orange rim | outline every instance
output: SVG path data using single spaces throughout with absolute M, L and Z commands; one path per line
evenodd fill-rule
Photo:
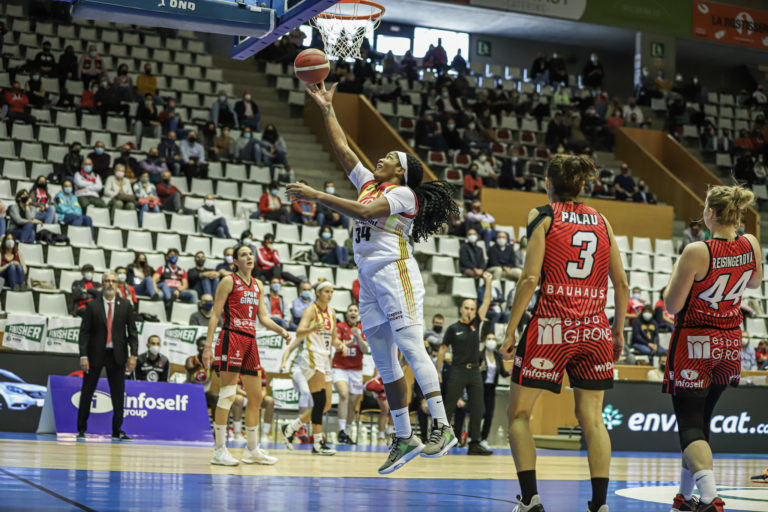
M 344 20 L 373 20 L 381 18 L 385 11 L 385 9 L 382 5 L 371 0 L 340 0 L 338 4 L 359 4 L 369 6 L 378 9 L 379 12 L 366 15 L 351 15 L 339 14 L 324 12 L 315 16 L 318 18 Z

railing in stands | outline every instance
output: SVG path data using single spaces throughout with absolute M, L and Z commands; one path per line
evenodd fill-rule
M 616 134 L 615 156 L 627 162 L 630 168 L 642 169 L 642 176 L 660 200 L 674 206 L 677 218 L 688 222 L 702 217 L 707 188 L 710 185 L 722 185 L 722 181 L 675 140 L 661 131 L 626 128 L 621 128 Z M 760 215 L 754 208 L 750 208 L 744 218 L 747 232 L 752 233 L 760 239 Z

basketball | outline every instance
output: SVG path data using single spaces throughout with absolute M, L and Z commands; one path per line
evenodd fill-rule
M 330 69 L 329 63 L 326 54 L 321 50 L 309 48 L 299 53 L 294 62 L 295 74 L 299 79 L 308 84 L 314 84 L 322 82 L 328 76 Z

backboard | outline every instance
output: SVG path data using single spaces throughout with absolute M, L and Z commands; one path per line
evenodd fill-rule
M 223 34 L 233 36 L 232 59 L 248 59 L 296 27 L 335 4 L 338 0 L 56 0 L 70 3 L 73 17 L 119 23 Z

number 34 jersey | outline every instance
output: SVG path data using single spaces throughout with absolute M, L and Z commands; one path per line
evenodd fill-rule
M 610 239 L 604 218 L 596 209 L 580 203 L 554 202 L 548 205 L 537 208 L 539 215 L 528 227 L 529 237 L 541 221 L 548 217 L 552 218 L 551 226 L 546 234 L 546 247 L 540 286 L 540 295 L 535 314 L 539 318 L 585 318 L 605 312 L 610 251 Z
M 707 327 L 725 330 L 739 328 L 743 319 L 740 307 L 742 296 L 756 268 L 756 264 L 752 245 L 745 236 L 737 236 L 733 241 L 715 238 L 705 241 L 710 253 L 710 265 L 706 276 L 700 281 L 694 281 L 690 293 L 680 314 L 676 316 L 677 327 Z
M 413 249 L 409 234 L 414 219 L 418 210 L 418 204 L 414 192 L 408 187 L 386 183 L 377 183 L 373 174 L 360 163 L 350 172 L 349 178 L 358 190 L 358 203 L 368 204 L 382 197 L 386 198 L 390 206 L 391 215 L 369 220 L 355 220 L 354 225 L 353 238 L 355 262 L 361 271 L 377 268 L 392 262 L 412 258 Z

